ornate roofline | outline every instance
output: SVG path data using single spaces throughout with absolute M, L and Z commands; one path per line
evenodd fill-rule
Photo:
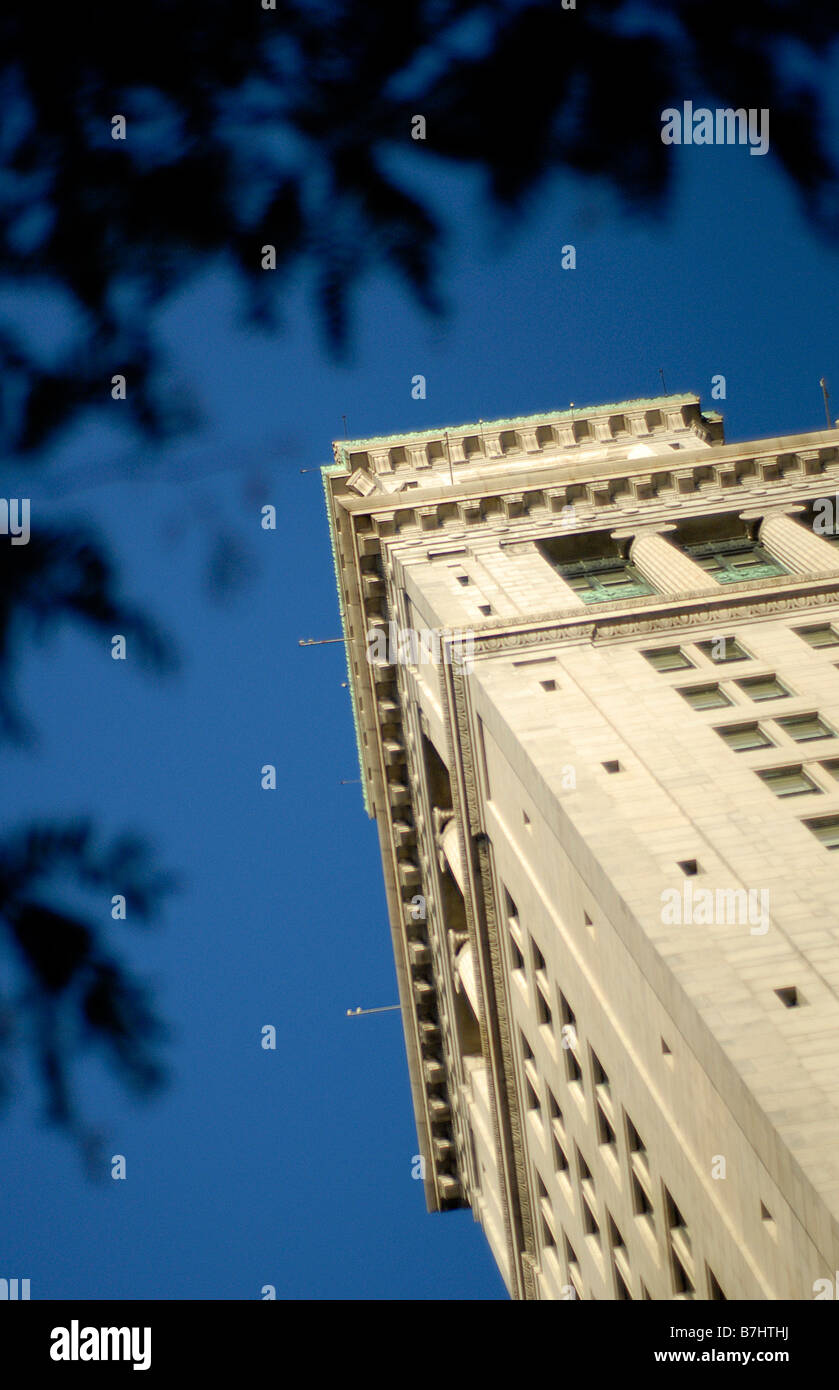
M 584 406 L 572 405 L 566 410 L 541 412 L 522 416 L 476 421 L 438 427 L 416 432 L 399 432 L 350 440 L 337 440 L 333 442 L 333 452 L 337 464 L 346 467 L 346 457 L 350 452 L 365 451 L 369 446 L 375 448 L 442 439 L 447 435 L 470 435 L 484 431 L 506 430 L 518 426 L 535 426 L 568 421 L 578 424 L 596 417 L 665 409 L 674 410 L 685 405 L 700 406 L 700 397 L 694 393 L 677 393 L 650 398 L 635 398 L 614 403 Z M 716 411 L 701 412 L 709 424 L 720 425 L 723 417 Z

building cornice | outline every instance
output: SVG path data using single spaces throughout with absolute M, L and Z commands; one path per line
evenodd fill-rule
M 722 418 L 716 411 L 701 412 L 699 397 L 692 392 L 649 398 L 639 398 L 602 405 L 586 406 L 487 421 L 483 420 L 408 433 L 403 432 L 353 440 L 338 440 L 333 442 L 333 455 L 339 468 L 368 467 L 376 472 L 393 470 L 394 461 L 386 458 L 389 450 L 417 446 L 420 451 L 426 450 L 426 461 L 435 454 L 428 446 L 438 446 L 442 457 L 447 457 L 449 450 L 474 437 L 488 442 L 501 433 L 519 432 L 523 435 L 556 428 L 562 432 L 553 439 L 527 441 L 524 446 L 535 452 L 549 443 L 573 446 L 583 439 L 613 439 L 620 432 L 643 439 L 662 427 L 662 419 L 672 419 L 672 428 L 688 428 L 694 421 L 714 443 L 722 439 Z M 596 422 L 614 421 L 614 426 L 597 434 L 590 428 Z

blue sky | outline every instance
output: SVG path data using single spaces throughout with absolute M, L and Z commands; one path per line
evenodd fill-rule
M 426 179 L 452 228 L 444 279 L 451 312 L 441 323 L 426 318 L 388 277 L 370 279 L 356 300 L 352 358 L 341 366 L 325 355 L 302 284 L 287 298 L 285 332 L 261 338 L 237 321 L 235 291 L 223 268 L 192 285 L 160 318 L 177 374 L 203 402 L 204 434 L 156 459 L 132 453 L 118 428 L 117 402 L 65 443 L 40 476 L 3 471 L 3 495 L 31 496 L 33 517 L 92 521 L 120 563 L 125 588 L 175 635 L 184 663 L 179 675 L 155 678 L 71 627 L 48 645 L 30 648 L 18 674 L 18 696 L 41 735 L 35 751 L 5 750 L 2 832 L 33 815 L 90 813 L 109 834 L 129 827 L 147 834 L 183 884 L 154 929 L 111 921 L 108 897 L 96 905 L 105 935 L 152 988 L 169 1025 L 170 1088 L 152 1103 L 131 1102 L 91 1056 L 76 1071 L 78 1103 L 105 1136 L 106 1153 L 126 1155 L 126 1181 L 89 1180 L 71 1144 L 40 1122 L 40 1093 L 20 1049 L 18 1095 L 0 1127 L 0 1277 L 30 1277 L 33 1298 L 258 1299 L 267 1284 L 282 1298 L 504 1299 L 506 1295 L 482 1235 L 467 1211 L 430 1217 L 411 1169 L 416 1143 L 399 1015 L 346 1019 L 347 1007 L 395 1003 L 396 989 L 376 835 L 362 808 L 358 775 L 342 648 L 298 648 L 299 637 L 337 637 L 340 627 L 319 473 L 337 435 L 359 437 L 660 394 L 662 367 L 668 392 L 693 390 L 724 413 L 729 441 L 823 427 L 820 375 L 827 375 L 839 416 L 839 366 L 834 321 L 838 255 L 814 238 L 773 162 L 740 148 L 673 148 L 677 182 L 667 218 L 629 221 L 602 188 L 557 179 L 543 189 L 515 233 L 500 236 L 483 214 L 476 183 L 430 161 Z M 217 529 L 234 533 L 255 566 L 250 581 L 224 599 L 207 592 L 207 554 Z M 46 338 L 60 330 L 57 306 L 42 300 L 33 321 Z M 274 503 L 283 519 L 276 533 L 259 529 L 261 505 Z M 279 790 L 260 790 L 260 767 L 277 765 Z M 711 376 L 726 375 L 727 400 L 710 401 Z M 262 1025 L 276 1025 L 277 1051 L 260 1048 Z M 560 269 L 560 247 L 576 245 L 577 269 Z M 113 462 L 123 451 L 143 465 L 127 476 Z M 412 400 L 411 377 L 426 375 L 427 400 Z

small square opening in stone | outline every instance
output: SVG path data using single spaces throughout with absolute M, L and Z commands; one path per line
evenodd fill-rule
M 774 990 L 776 994 L 786 1008 L 792 1008 L 801 1006 L 804 1001 L 796 986 L 790 986 Z

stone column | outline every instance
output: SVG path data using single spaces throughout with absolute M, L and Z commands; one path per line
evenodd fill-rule
M 759 533 L 759 541 L 771 555 L 793 573 L 836 573 L 839 568 L 839 550 L 793 517 L 793 512 L 804 510 L 797 507 L 764 514 Z M 745 519 L 753 519 L 753 514 L 746 514 Z
M 635 565 L 641 574 L 661 593 L 674 595 L 717 588 L 714 579 L 675 545 L 665 538 L 665 532 L 677 530 L 673 523 L 652 527 L 624 528 L 612 533 L 612 538 L 618 540 L 633 537 L 629 553 L 630 562 Z

